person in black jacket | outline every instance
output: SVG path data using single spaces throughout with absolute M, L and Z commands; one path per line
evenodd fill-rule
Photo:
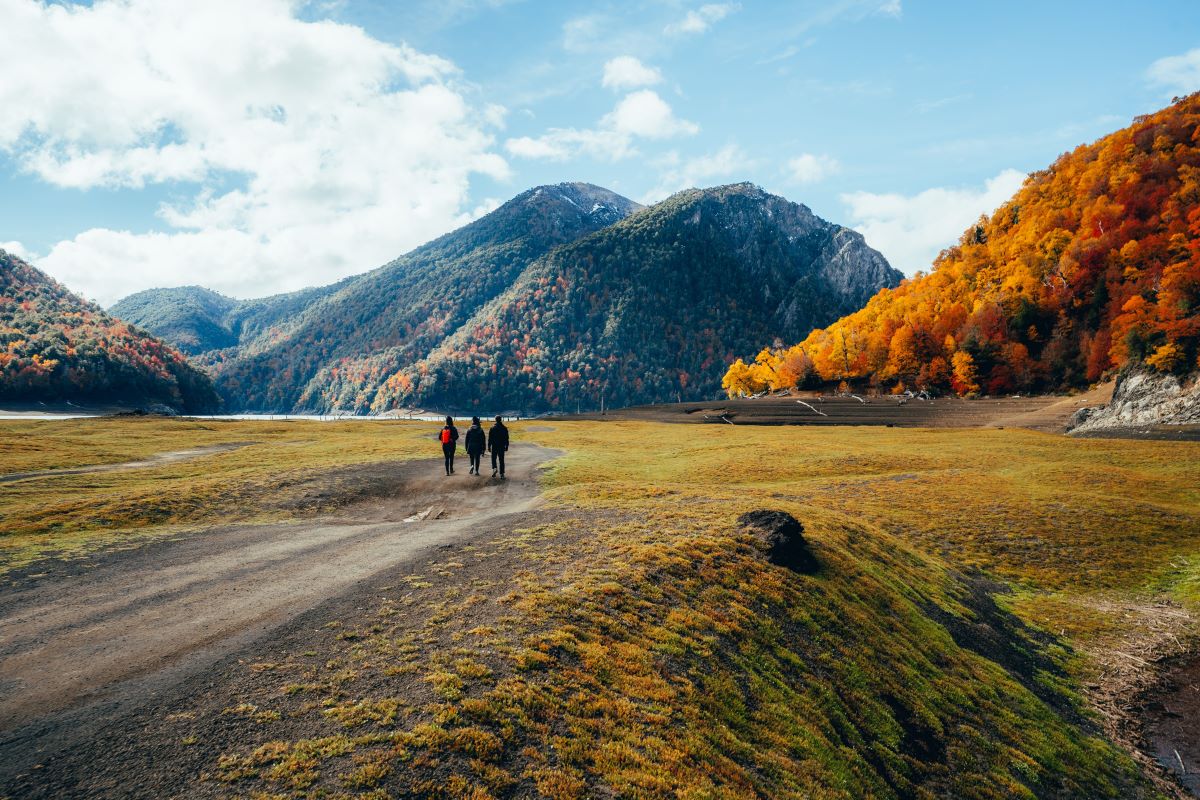
M 490 450 L 493 469 L 492 477 L 496 477 L 498 472 L 500 478 L 505 478 L 505 455 L 509 446 L 509 431 L 502 421 L 502 417 L 498 415 L 495 418 L 495 423 L 488 433 L 488 449 Z
M 476 475 L 480 475 L 480 463 L 482 455 L 486 448 L 486 437 L 481 425 L 480 417 L 472 417 L 472 423 L 465 435 L 465 448 L 469 457 L 471 465 L 470 472 Z
M 441 431 L 438 438 L 441 443 L 445 462 L 446 475 L 448 476 L 454 473 L 454 458 L 459 435 L 452 416 L 446 416 L 446 424 Z

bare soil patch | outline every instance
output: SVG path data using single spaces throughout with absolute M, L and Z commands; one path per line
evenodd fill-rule
M 635 407 L 609 412 L 605 415 L 582 415 L 587 419 L 619 419 L 696 424 L 831 426 L 861 425 L 866 426 L 948 428 L 992 427 L 1009 425 L 1061 432 L 1066 422 L 1078 407 L 1093 403 L 1085 399 L 1048 396 L 965 399 L 954 397 L 941 397 L 930 400 L 873 397 L 858 399 L 851 397 L 773 397 L 733 399 L 710 403 L 685 403 Z
M 1194 796 L 1200 797 L 1200 658 L 1193 657 L 1178 664 L 1167 672 L 1159 685 L 1145 700 L 1143 713 L 1144 737 L 1147 748 L 1161 766 L 1170 773 Z
M 18 770 L 0 767 L 0 791 L 24 798 L 84 797 L 97 798 L 225 797 L 247 791 L 251 782 L 234 777 L 237 767 L 219 770 L 232 751 L 247 752 L 274 742 L 357 736 L 391 728 L 373 718 L 353 719 L 357 710 L 394 706 L 401 718 L 409 718 L 437 700 L 441 688 L 431 684 L 424 670 L 396 671 L 410 657 L 416 663 L 440 654 L 461 659 L 466 651 L 490 683 L 512 671 L 511 657 L 490 638 L 505 629 L 508 608 L 502 599 L 514 590 L 513 576 L 529 568 L 526 551 L 505 545 L 517 530 L 569 520 L 571 512 L 537 509 L 489 518 L 471 541 L 441 544 L 412 559 L 386 567 L 343 593 L 298 615 L 266 636 L 235 650 L 204 671 L 149 696 L 141 707 L 96 724 L 96 717 L 83 717 L 78 728 L 61 723 L 81 717 L 52 718 L 54 745 Z M 404 645 L 383 657 L 331 665 L 330 656 L 374 641 L 399 642 L 406 631 Z M 327 711 L 315 699 L 330 691 L 354 697 L 354 703 Z M 453 764 L 425 765 L 432 785 L 450 775 Z M 346 788 L 332 775 L 309 788 L 336 792 Z M 576 540 L 585 534 L 576 524 L 565 537 Z M 350 752 L 343 759 L 348 770 L 357 762 Z M 327 676 L 332 665 L 339 669 L 331 686 Z M 382 603 L 386 616 L 375 616 Z

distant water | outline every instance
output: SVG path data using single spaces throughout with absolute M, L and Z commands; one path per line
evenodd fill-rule
M 341 415 L 289 414 L 231 414 L 229 415 L 194 415 L 189 418 L 221 420 L 256 420 L 265 421 L 304 420 L 330 422 L 339 421 L 390 421 L 401 420 L 424 421 L 444 421 L 445 415 L 422 414 L 407 416 Z M 471 419 L 468 417 L 456 417 L 456 419 Z
M 328 422 L 349 421 L 367 421 L 382 422 L 399 420 L 406 421 L 416 421 L 439 422 L 445 419 L 445 415 L 437 414 L 417 414 L 401 416 L 365 416 L 343 415 L 287 414 L 230 414 L 228 415 L 188 415 L 186 418 L 214 420 L 247 420 L 270 421 L 302 420 Z M 109 416 L 103 414 L 85 413 L 17 412 L 0 410 L 0 420 L 23 420 L 36 421 L 65 420 Z M 469 421 L 472 417 L 455 415 L 455 419 L 461 421 Z M 493 419 L 495 415 L 480 417 L 485 420 Z M 505 419 L 512 420 L 517 418 L 505 415 Z

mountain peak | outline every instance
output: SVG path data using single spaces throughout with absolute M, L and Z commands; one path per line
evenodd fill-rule
M 606 188 L 583 182 L 564 182 L 534 187 L 519 195 L 511 202 L 525 205 L 548 202 L 559 202 L 564 203 L 584 214 L 610 214 L 615 221 L 643 207 L 639 204 Z

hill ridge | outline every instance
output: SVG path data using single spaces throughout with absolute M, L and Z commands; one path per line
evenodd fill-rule
M 213 412 L 219 407 L 219 399 L 208 376 L 191 366 L 177 350 L 145 332 L 109 315 L 97 305 L 77 296 L 47 274 L 10 253 L 0 249 L 0 373 L 0 399 L 14 403 L 68 401 L 85 403 L 116 402 L 165 405 L 191 413 Z

